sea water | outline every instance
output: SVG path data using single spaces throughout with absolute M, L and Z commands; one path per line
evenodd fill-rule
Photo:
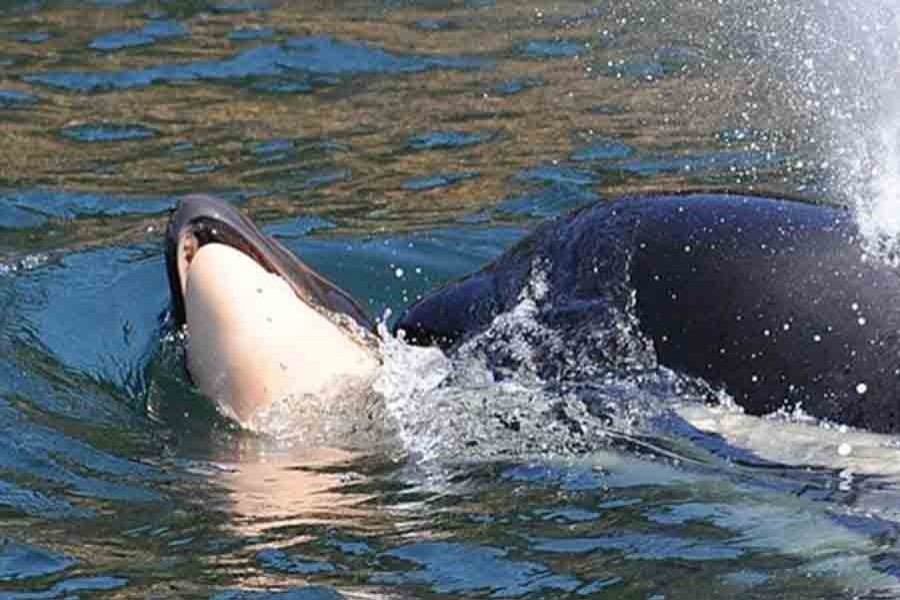
M 0 10 L 0 594 L 8 598 L 116 597 L 255 598 L 419 597 L 840 598 L 898 596 L 897 439 L 813 421 L 799 407 L 762 418 L 746 416 L 722 394 L 715 409 L 699 401 L 719 391 L 658 366 L 627 311 L 611 320 L 607 338 L 628 343 L 628 364 L 566 364 L 562 380 L 542 378 L 537 350 L 566 344 L 538 325 L 532 312 L 544 286 L 539 269 L 517 305 L 454 355 L 410 347 L 387 330 L 405 306 L 447 280 L 476 270 L 523 237 L 539 221 L 616 195 L 692 188 L 792 195 L 855 208 L 877 259 L 892 260 L 896 234 L 898 14 L 892 3 L 691 1 L 526 3 L 498 0 L 308 4 L 284 2 L 7 2 Z M 162 236 L 168 212 L 186 192 L 213 192 L 235 203 L 273 235 L 384 318 L 384 367 L 375 386 L 389 444 L 308 443 L 286 415 L 264 433 L 245 432 L 196 392 L 183 369 L 183 339 L 168 324 Z

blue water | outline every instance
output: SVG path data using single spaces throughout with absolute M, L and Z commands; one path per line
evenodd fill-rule
M 183 346 L 168 323 L 162 237 L 168 213 L 187 192 L 222 195 L 388 323 L 429 290 L 487 264 L 544 219 L 624 194 L 692 189 L 798 194 L 820 202 L 852 203 L 839 151 L 848 122 L 871 132 L 878 97 L 859 86 L 855 105 L 834 99 L 846 70 L 833 54 L 786 31 L 772 2 L 752 11 L 743 3 L 632 3 L 475 1 L 342 3 L 127 1 L 6 3 L 0 13 L 0 598 L 450 598 L 884 598 L 900 596 L 896 475 L 849 472 L 780 443 L 778 461 L 696 430 L 668 411 L 671 403 L 692 401 L 690 384 L 664 372 L 645 380 L 608 370 L 591 382 L 590 394 L 632 406 L 632 419 L 610 425 L 527 372 L 494 380 L 474 354 L 448 366 L 394 344 L 388 361 L 398 372 L 388 404 L 406 436 L 383 446 L 326 449 L 242 431 L 193 388 L 182 367 Z M 825 67 L 824 76 L 802 77 L 786 68 L 792 55 Z M 874 56 L 876 37 L 850 47 L 862 62 Z M 813 25 L 819 13 L 801 3 L 794 18 Z M 438 371 L 445 377 L 436 389 L 425 385 Z

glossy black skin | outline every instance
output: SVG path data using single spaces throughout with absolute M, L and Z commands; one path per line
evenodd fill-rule
M 206 195 L 193 195 L 183 198 L 172 215 L 166 233 L 166 263 L 171 295 L 172 313 L 177 328 L 185 323 L 185 312 L 182 285 L 178 270 L 178 244 L 191 237 L 197 248 L 207 243 L 222 243 L 233 247 L 252 257 L 269 272 L 279 275 L 289 284 L 300 299 L 313 307 L 320 308 L 330 313 L 348 316 L 365 330 L 374 332 L 375 326 L 367 312 L 348 294 L 309 267 L 277 241 L 263 234 L 254 223 L 225 201 Z
M 720 195 L 688 195 L 637 198 L 599 204 L 547 223 L 485 269 L 434 292 L 410 308 L 397 324 L 412 341 L 453 347 L 486 327 L 496 316 L 516 305 L 537 264 L 547 272 L 548 291 L 537 317 L 544 326 L 558 330 L 568 346 L 590 349 L 591 340 L 609 326 L 610 305 L 637 317 L 639 332 L 651 343 L 660 364 L 724 388 L 748 413 L 763 414 L 801 402 L 806 413 L 878 432 L 900 432 L 900 275 L 884 261 L 865 255 L 852 214 L 844 210 L 784 200 Z

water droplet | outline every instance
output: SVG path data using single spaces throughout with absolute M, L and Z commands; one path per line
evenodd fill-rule
M 856 385 L 856 390 L 858 394 L 865 394 L 867 391 L 867 385 L 864 383 L 860 383 Z

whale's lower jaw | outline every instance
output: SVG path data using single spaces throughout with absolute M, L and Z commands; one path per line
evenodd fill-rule
M 284 399 L 326 395 L 340 386 L 373 378 L 379 362 L 370 346 L 348 334 L 347 329 L 300 299 L 284 279 L 265 270 L 252 258 L 231 246 L 211 242 L 197 249 L 186 272 L 184 288 L 185 315 L 188 326 L 187 369 L 201 393 L 215 400 L 225 412 L 247 427 L 259 414 Z

